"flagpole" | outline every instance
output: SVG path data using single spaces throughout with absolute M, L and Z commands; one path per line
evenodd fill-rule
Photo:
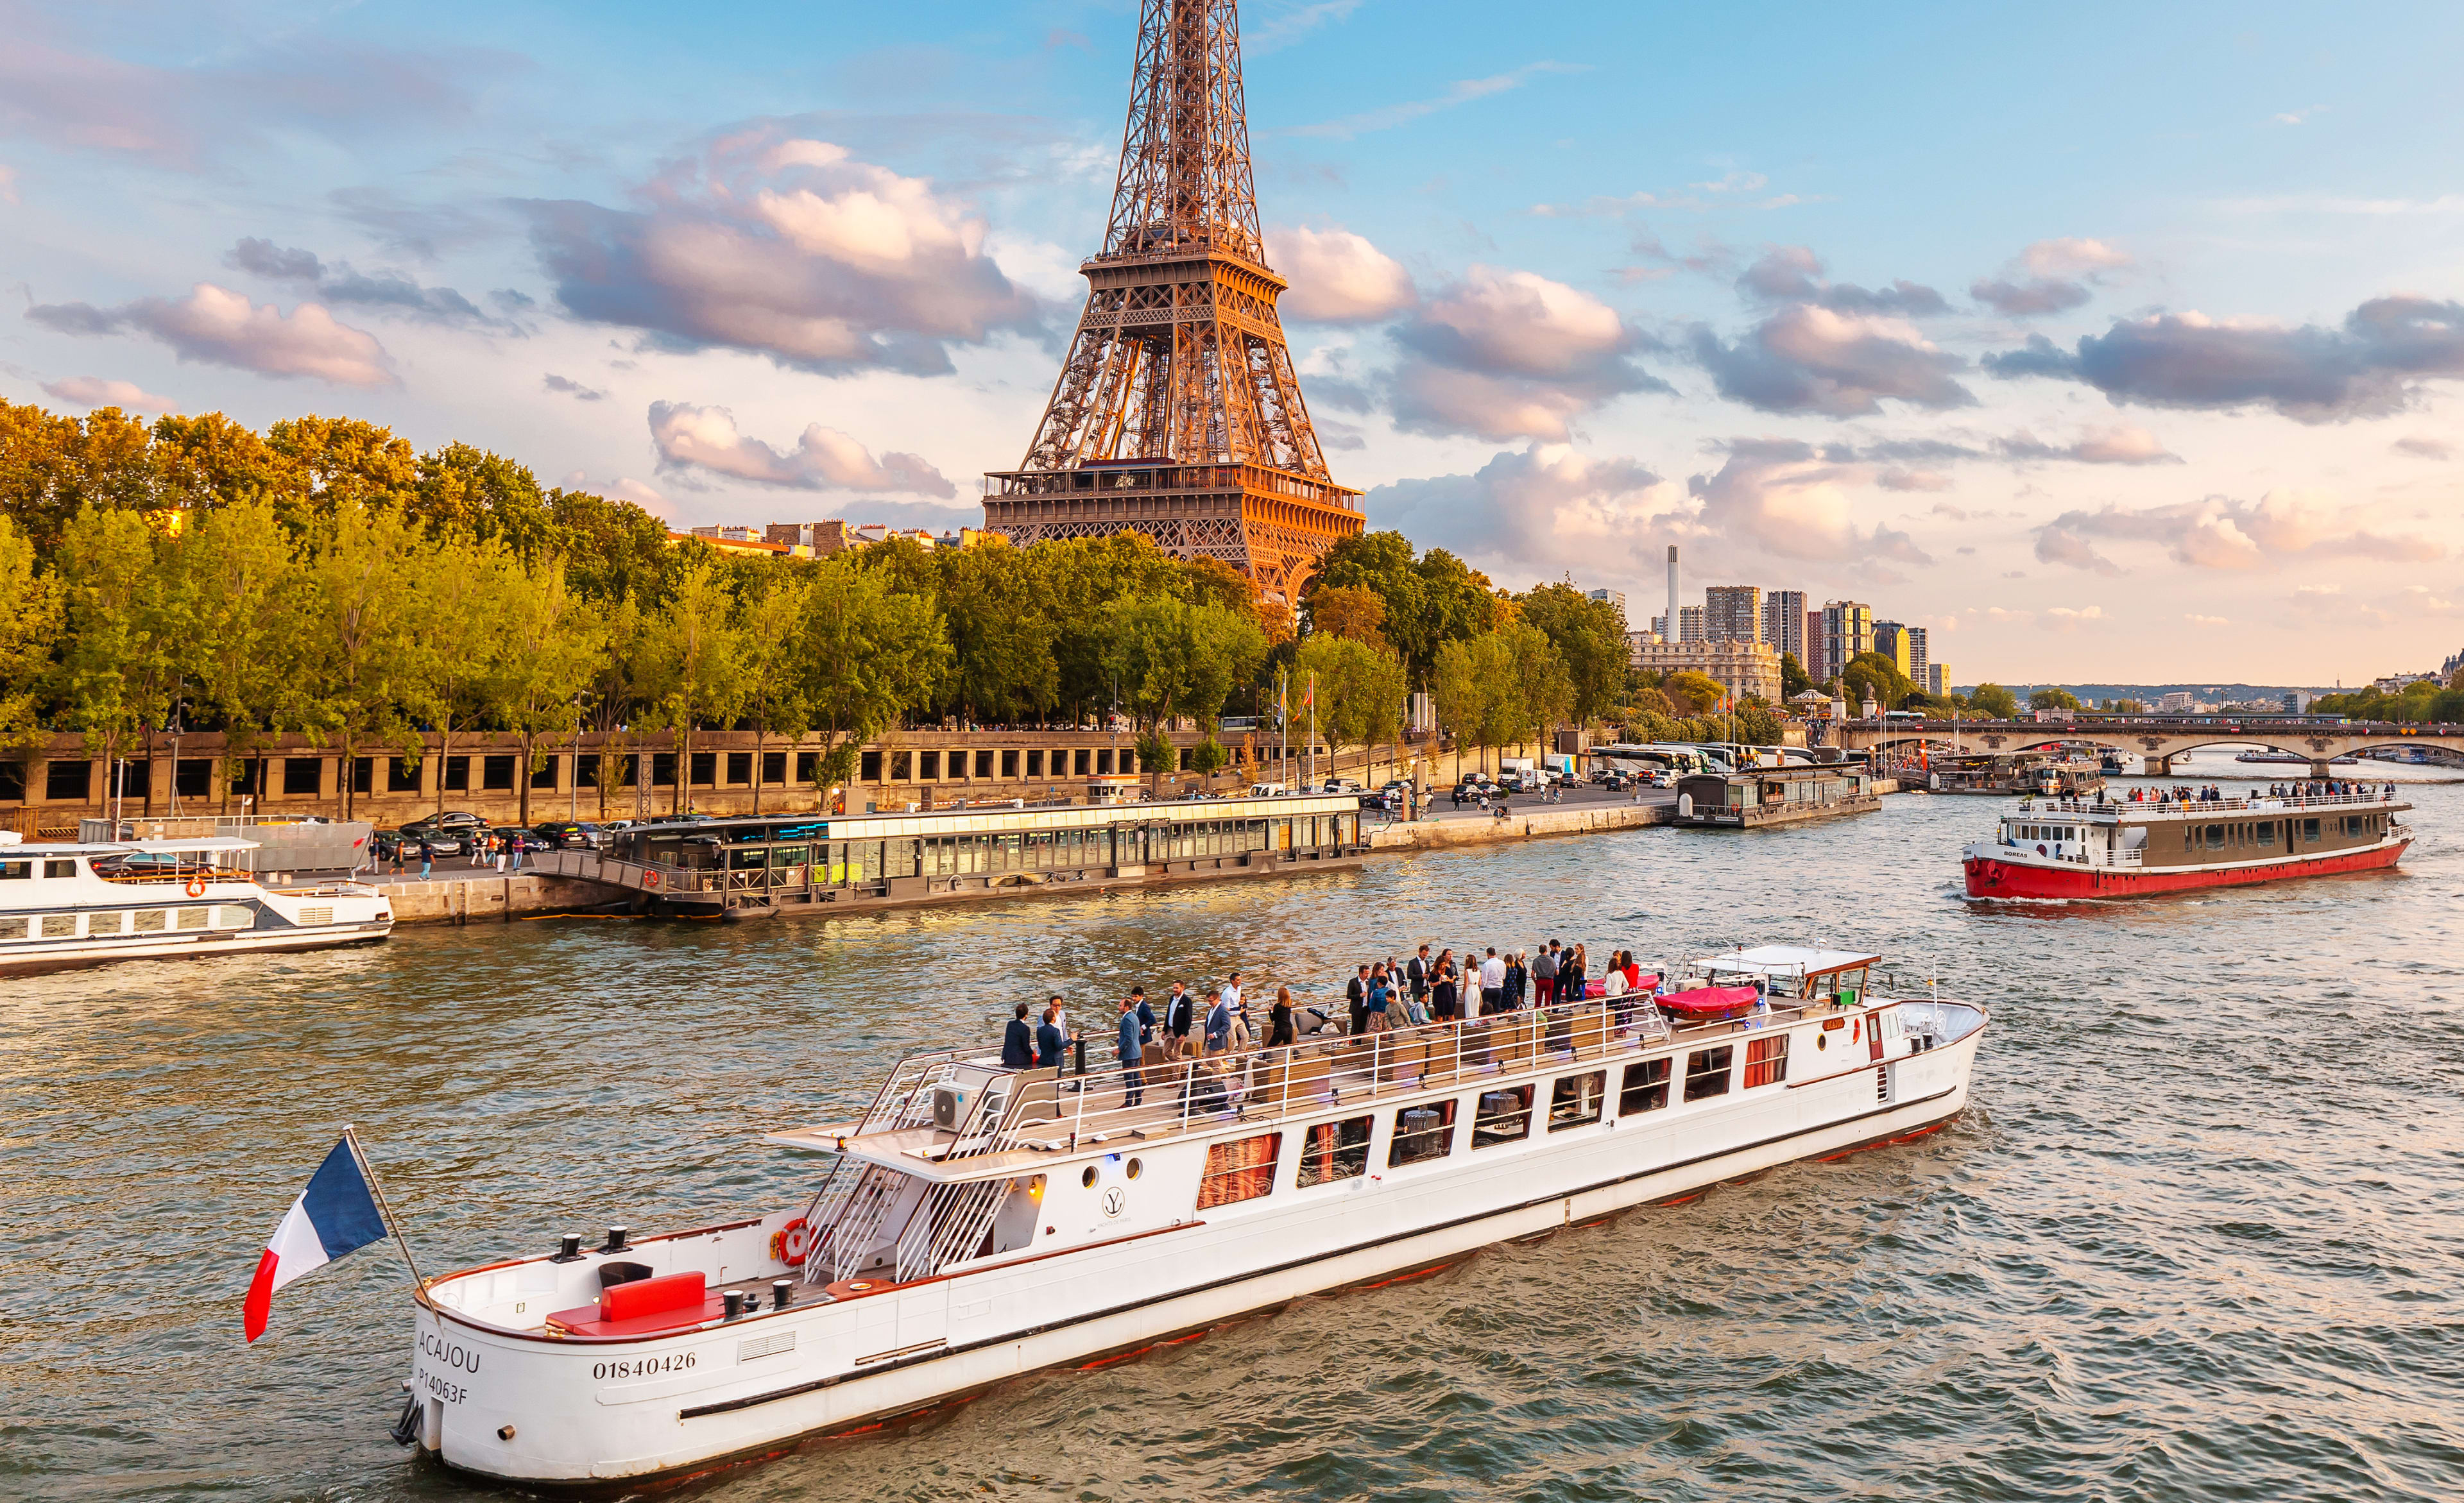
M 388 1230 L 393 1235 L 413 1275 L 415 1288 L 424 1294 L 426 1282 L 370 1163 L 353 1126 L 347 1123 L 344 1128 L 344 1139 L 351 1146 L 353 1154 L 376 1199 Z

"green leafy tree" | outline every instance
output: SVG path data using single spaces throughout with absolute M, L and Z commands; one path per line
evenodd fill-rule
M 593 682 L 608 654 L 605 626 L 597 609 L 568 589 L 561 566 L 550 561 L 534 572 L 516 570 L 497 618 L 502 646 L 495 676 L 486 694 L 506 729 L 521 735 L 523 775 L 519 780 L 519 819 L 525 825 L 532 823 L 531 780 L 548 755 L 539 750 L 540 738 L 570 735 L 578 730 Z
M 643 688 L 646 723 L 671 731 L 677 748 L 677 771 L 671 789 L 671 814 L 683 812 L 692 783 L 693 732 L 706 722 L 723 726 L 734 718 L 745 693 L 741 633 L 736 617 L 737 603 L 715 565 L 705 561 L 684 576 L 660 612 L 644 622 Z
M 1793 653 L 1782 653 L 1780 664 L 1783 697 L 1791 700 L 1814 686 L 1813 680 Z
M 1492 749 L 1526 743 L 1568 709 L 1573 692 L 1564 665 L 1545 632 L 1518 620 L 1493 631 L 1445 643 L 1440 651 L 1432 689 L 1440 721 L 1459 740 L 1485 753 Z
M 308 718 L 307 628 L 314 592 L 297 549 L 274 507 L 255 492 L 192 514 L 192 530 L 181 551 L 196 628 L 180 649 L 197 707 L 223 726 L 227 759 L 250 760 L 257 756 L 268 733 L 303 725 Z M 218 779 L 223 808 L 228 813 L 231 779 L 227 766 Z
M 1611 601 L 1592 599 L 1569 582 L 1542 586 L 1515 599 L 1520 619 L 1544 631 L 1564 664 L 1571 689 L 1572 719 L 1586 726 L 1603 717 L 1621 694 L 1629 659 L 1623 612 Z
M 2138 700 L 2124 697 L 2109 700 L 2105 708 L 2111 712 L 2126 714 L 2142 714 L 2145 712 L 2144 705 Z
M 475 727 L 499 718 L 499 699 L 510 651 L 507 616 L 510 599 L 523 582 L 509 554 L 501 546 L 452 535 L 429 554 L 419 569 L 417 585 L 424 621 L 416 639 L 418 667 L 412 707 L 430 729 L 439 775 L 435 779 L 435 812 L 443 814 L 448 793 L 443 770 L 451 765 L 452 745 Z
M 1210 734 L 1191 749 L 1190 768 L 1203 776 L 1210 777 L 1226 764 L 1230 757 L 1215 735 Z
M 1839 674 L 1841 686 L 1852 706 L 1870 698 L 1885 708 L 1896 708 L 1909 696 L 1920 692 L 1917 686 L 1898 666 L 1892 658 L 1875 652 L 1858 653 Z
M 88 503 L 64 527 L 56 557 L 66 610 L 57 682 L 69 725 L 84 732 L 88 755 L 101 757 L 112 779 L 121 776 L 120 757 L 134 747 L 151 769 L 151 728 L 165 723 L 178 693 L 183 644 L 193 633 L 185 580 L 170 563 L 173 551 L 142 512 L 98 509 Z
M 1054 628 L 1037 588 L 1039 569 L 1026 553 L 997 543 L 946 554 L 940 572 L 939 601 L 956 653 L 955 671 L 947 681 L 953 711 L 968 719 L 1014 722 L 1030 719 L 1058 703 L 1059 674 L 1053 653 Z
M 1251 613 L 1212 603 L 1191 604 L 1168 596 L 1145 596 L 1116 601 L 1106 615 L 1111 644 L 1107 664 L 1118 686 L 1122 704 L 1144 729 L 1161 733 L 1179 716 L 1192 716 L 1210 733 L 1233 686 L 1248 682 L 1266 654 L 1265 636 Z
M 426 606 L 422 584 L 429 554 L 416 527 L 392 508 L 342 503 L 322 526 L 322 541 L 306 568 L 302 728 L 338 743 L 345 774 L 362 749 L 383 742 L 399 742 L 407 728 L 406 710 L 424 694 Z M 350 818 L 355 805 L 352 777 L 341 777 L 342 817 Z
M 1404 670 L 1398 659 L 1363 642 L 1318 631 L 1302 641 L 1293 667 L 1302 685 L 1314 686 L 1317 728 L 1331 752 L 1339 754 L 1347 745 L 1366 749 L 1400 738 L 1401 710 L 1406 692 Z
M 1760 699 L 1749 698 L 1737 707 L 1732 718 L 1735 739 L 1745 745 L 1777 746 L 1783 742 L 1782 726 L 1778 716 Z
M 861 746 L 897 725 L 902 715 L 930 703 L 952 667 L 953 654 L 939 612 L 930 597 L 893 592 L 886 576 L 836 558 L 816 571 L 802 629 L 796 634 L 813 726 L 824 745 L 815 781 L 825 789 L 851 780 Z
M 63 610 L 56 579 L 37 571 L 34 544 L 11 517 L 0 514 L 0 597 L 11 604 L 0 616 L 0 748 L 20 752 L 40 746 L 46 737 L 38 718 L 44 684 L 50 673 L 52 653 L 63 625 Z
M 812 605 L 813 584 L 805 575 L 783 575 L 765 580 L 763 589 L 743 604 L 740 643 L 745 686 L 737 716 L 755 732 L 753 813 L 759 813 L 762 752 L 773 736 L 799 741 L 812 727 L 811 681 L 804 669 L 808 651 L 802 641 Z
M 1365 588 L 1347 586 L 1324 586 L 1312 592 L 1308 600 L 1310 633 L 1361 643 L 1373 648 L 1386 648 L 1388 644 L 1381 629 L 1385 619 L 1385 607 L 1379 596 Z
M 2082 708 L 2078 698 L 2068 690 L 2057 686 L 2048 686 L 2034 690 L 2029 697 L 2030 708 L 2037 709 L 2078 710 Z
M 1979 684 L 1967 698 L 1974 713 L 1986 718 L 2006 720 L 2017 717 L 2018 706 L 2015 698 L 2006 687 L 1988 682 Z

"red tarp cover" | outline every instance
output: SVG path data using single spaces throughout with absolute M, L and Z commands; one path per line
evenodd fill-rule
M 1752 1006 L 1758 994 L 1755 987 L 1708 987 L 1668 993 L 1657 998 L 1662 1011 L 1689 1017 L 1727 1017 L 1741 1014 Z
M 687 1272 L 609 1286 L 601 1293 L 600 1318 L 605 1321 L 621 1321 L 680 1308 L 698 1307 L 705 1301 L 706 1277 L 701 1272 Z

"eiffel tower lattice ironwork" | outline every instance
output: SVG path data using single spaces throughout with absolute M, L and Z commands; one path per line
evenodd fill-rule
M 1235 0 L 1144 0 L 1122 156 L 1103 250 L 1081 265 L 1091 291 L 1042 423 L 1020 468 L 987 475 L 986 527 L 1018 544 L 1140 531 L 1177 555 L 1217 557 L 1248 575 L 1263 595 L 1293 601 L 1329 545 L 1363 530 L 1357 491 L 1333 484 L 1306 409 L 1276 306 L 1287 284 L 1266 265 L 1251 177 Z

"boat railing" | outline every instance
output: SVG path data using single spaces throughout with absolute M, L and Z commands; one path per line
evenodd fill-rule
M 931 1122 L 931 1084 L 959 1063 L 1009 1078 L 998 1121 L 977 1120 L 930 1157 L 942 1163 L 1014 1150 L 1056 1151 L 1091 1143 L 1132 1143 L 1178 1133 L 1232 1117 L 1269 1127 L 1297 1115 L 1377 1102 L 1441 1085 L 1514 1075 L 1519 1065 L 1614 1058 L 1663 1043 L 1777 1026 L 1837 1010 L 1832 999 L 1767 1004 L 1744 1017 L 1696 1023 L 1671 1023 L 1649 991 L 1628 996 L 1307 1040 L 1293 1045 L 1221 1051 L 1164 1060 L 1152 1049 L 1137 1066 L 1112 1065 L 1073 1075 L 1063 1069 L 1005 1070 L 993 1053 L 953 1051 L 902 1061 L 862 1131 L 888 1131 Z
M 2169 814 L 2192 818 L 2209 812 L 2256 811 L 2263 812 L 2297 812 L 2312 809 L 2342 809 L 2374 807 L 2394 801 L 2395 792 L 2390 785 L 2382 791 L 2336 795 L 2244 795 L 2209 800 L 2167 798 L 2093 800 L 2039 797 L 2021 800 L 2019 812 L 2032 815 L 2054 814 L 2092 816 L 2117 816 L 2133 812 Z

